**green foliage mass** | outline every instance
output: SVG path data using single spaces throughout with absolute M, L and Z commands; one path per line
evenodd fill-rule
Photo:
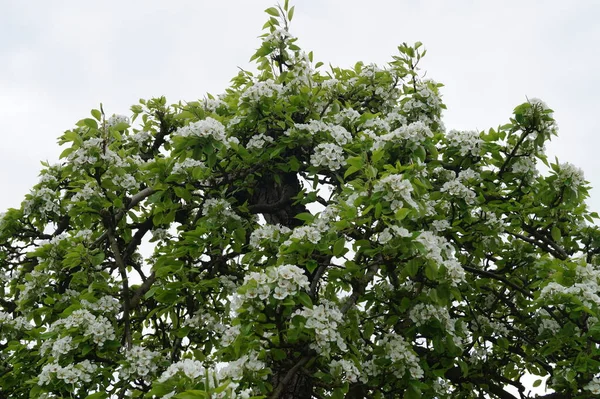
M 301 49 L 287 27 L 295 12 L 287 4 L 269 9 L 260 48 L 255 52 L 256 72 L 240 71 L 221 96 L 171 105 L 162 97 L 133 105 L 131 118 L 94 110 L 58 139 L 64 150 L 57 165 L 45 165 L 39 181 L 18 209 L 9 209 L 0 220 L 0 396 L 10 398 L 392 398 L 534 398 L 520 379 L 526 375 L 540 376 L 534 385 L 546 385 L 545 398 L 588 398 L 600 392 L 599 233 L 585 202 L 589 188 L 580 170 L 569 164 L 547 161 L 543 146 L 558 132 L 550 109 L 538 99 L 517 106 L 507 124 L 484 132 L 447 131 L 442 122 L 441 84 L 423 78 L 418 66 L 425 52 L 421 44 L 403 45 L 385 68 L 359 62 L 352 68 L 326 67 Z M 543 174 L 536 170 L 541 161 L 549 170 Z

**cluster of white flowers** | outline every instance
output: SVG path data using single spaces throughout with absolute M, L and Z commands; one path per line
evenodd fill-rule
M 418 119 L 428 124 L 441 122 L 439 116 L 441 112 L 441 105 L 442 103 L 440 97 L 433 90 L 428 87 L 427 82 L 422 82 L 417 89 L 417 92 L 402 102 L 402 111 L 409 114 L 417 114 Z
M 270 242 L 279 242 L 281 237 L 290 233 L 292 231 L 285 226 L 278 224 L 265 224 L 267 225 L 260 226 L 252 232 L 250 237 L 249 244 L 251 247 L 256 249 L 260 248 L 262 240 L 267 240 Z
M 112 178 L 113 183 L 123 189 L 127 191 L 132 192 L 138 189 L 139 184 L 134 176 L 127 173 L 123 175 L 114 174 Z
M 130 124 L 130 120 L 129 117 L 122 115 L 113 114 L 106 122 L 107 127 L 113 127 L 121 123 L 124 123 L 128 125 Z
M 432 221 L 431 226 L 432 231 L 435 232 L 441 232 L 446 230 L 450 228 L 450 224 L 448 220 L 444 219 L 440 220 L 436 220 Z
M 405 115 L 401 113 L 399 109 L 395 106 L 385 117 L 385 121 L 391 126 L 402 126 L 407 125 L 408 121 Z
M 416 326 L 421 326 L 432 320 L 438 320 L 448 333 L 454 334 L 456 321 L 451 318 L 447 309 L 439 306 L 436 306 L 432 304 L 418 303 L 409 311 L 409 318 L 414 322 Z
M 23 204 L 23 212 L 28 215 L 35 211 L 39 212 L 42 217 L 46 217 L 52 213 L 59 213 L 60 211 L 59 201 L 56 192 L 46 187 L 42 187 L 31 193 L 31 198 L 24 201 Z
M 237 359 L 226 364 L 223 368 L 219 370 L 219 378 L 222 379 L 229 378 L 235 381 L 242 379 L 244 371 L 249 370 L 247 371 L 256 372 L 266 368 L 266 363 L 258 359 L 258 352 L 252 351 L 246 355 L 244 355 Z
M 445 238 L 437 235 L 430 231 L 422 231 L 415 240 L 423 245 L 427 252 L 425 257 L 439 264 L 443 264 L 447 268 L 447 273 L 452 285 L 457 285 L 460 283 L 465 281 L 465 274 L 464 270 L 458 261 L 454 258 L 454 251 L 452 247 Z
M 509 332 L 505 324 L 501 322 L 494 320 L 483 315 L 477 315 L 475 321 L 472 326 L 473 330 L 478 330 L 487 328 L 493 332 L 491 333 L 501 336 L 507 336 Z
M 395 375 L 399 378 L 403 378 L 408 368 L 412 379 L 423 379 L 424 373 L 419 363 L 419 359 L 418 358 L 410 346 L 403 337 L 397 334 L 389 334 L 383 338 L 381 343 L 384 345 L 388 357 L 394 364 L 393 370 Z
M 257 360 L 255 352 L 244 356 L 234 362 L 230 362 L 218 370 L 207 367 L 200 361 L 189 359 L 184 359 L 178 362 L 171 364 L 158 379 L 159 382 L 164 382 L 177 375 L 184 376 L 192 380 L 200 380 L 208 382 L 206 389 L 212 390 L 218 387 L 220 388 L 215 392 L 211 392 L 211 397 L 217 399 L 248 399 L 253 395 L 253 391 L 249 388 L 238 391 L 239 383 L 233 381 L 241 379 L 244 370 L 258 371 L 265 367 L 264 362 Z M 170 398 L 177 393 L 173 392 L 166 395 L 162 396 L 163 399 Z M 222 384 L 228 380 L 227 385 Z
M 268 80 L 256 82 L 247 88 L 242 94 L 239 99 L 239 106 L 244 102 L 257 103 L 263 98 L 270 98 L 281 95 L 283 91 L 283 85 L 276 83 L 271 79 Z
M 555 282 L 551 282 L 542 289 L 539 298 L 541 300 L 555 299 L 557 296 L 572 295 L 579 299 L 587 308 L 600 307 L 600 285 L 597 283 L 600 279 L 600 270 L 596 269 L 591 264 L 587 264 L 577 266 L 576 271 L 576 282 L 568 287 Z
M 230 326 L 224 327 L 222 332 L 221 343 L 224 348 L 232 344 L 239 335 L 241 331 L 241 325 Z M 231 307 L 235 312 L 241 305 L 241 297 L 234 295 L 232 299 L 232 303 Z
M 302 269 L 294 265 L 285 264 L 275 267 L 268 268 L 265 272 L 251 272 L 246 275 L 242 286 L 245 292 L 239 296 L 242 303 L 258 297 L 263 301 L 272 295 L 276 299 L 281 300 L 296 294 L 300 289 L 309 287 L 309 281 Z
M 152 139 L 152 135 L 148 132 L 144 131 L 140 131 L 132 135 L 128 136 L 129 141 L 134 143 L 138 146 L 142 146 L 149 143 Z
M 83 144 L 77 150 L 69 154 L 68 161 L 75 166 L 90 165 L 102 160 L 109 164 L 118 167 L 125 167 L 129 164 L 117 153 L 108 148 L 107 143 L 102 138 L 96 137 L 92 137 L 83 142 Z M 135 159 L 139 162 L 140 159 Z
M 66 318 L 58 320 L 51 325 L 48 331 L 56 331 L 61 327 L 68 330 L 74 327 L 81 328 L 85 337 L 90 337 L 95 344 L 102 344 L 107 341 L 115 339 L 115 332 L 113 327 L 109 320 L 103 316 L 96 316 L 86 309 L 77 309 Z M 51 342 L 49 340 L 45 342 Z
M 170 238 L 170 234 L 168 230 L 160 228 L 157 228 L 151 231 L 153 241 L 154 240 L 166 240 Z
M 12 327 L 17 330 L 21 330 L 30 329 L 34 327 L 29 323 L 25 317 L 21 316 L 14 318 L 12 314 L 0 310 L 0 326 L 6 325 Z
M 584 184 L 585 180 L 583 171 L 579 168 L 570 163 L 559 163 L 559 171 L 556 176 L 558 177 L 555 181 L 555 186 L 558 188 L 565 186 L 569 187 L 576 191 L 577 191 L 578 187 Z
M 223 333 L 226 328 L 219 321 L 214 315 L 200 308 L 193 316 L 188 319 L 185 319 L 182 323 L 182 327 L 190 327 L 196 329 L 201 329 L 210 331 L 214 331 L 219 333 Z
M 330 362 L 330 367 L 332 374 L 337 375 L 343 376 L 344 381 L 352 382 L 357 382 L 360 375 L 360 373 L 354 362 L 345 359 L 335 360 L 335 359 Z
M 418 207 L 417 203 L 412 198 L 413 187 L 410 181 L 403 178 L 403 175 L 399 174 L 390 174 L 376 182 L 374 188 L 373 192 L 381 192 L 385 193 L 383 198 L 391 202 L 391 206 L 394 211 L 404 206 L 402 200 L 414 208 Z
M 202 209 L 202 215 L 220 220 L 224 218 L 228 218 L 236 220 L 241 220 L 241 217 L 232 210 L 229 202 L 223 199 L 210 198 L 205 200 Z
M 119 374 L 121 378 L 125 378 L 132 377 L 136 379 L 142 377 L 142 378 L 155 373 L 158 367 L 157 362 L 161 356 L 158 352 L 149 350 L 139 345 L 135 345 L 125 352 L 125 359 L 127 364 L 120 370 Z
M 164 382 L 171 378 L 179 373 L 181 373 L 190 379 L 194 380 L 200 377 L 204 377 L 207 369 L 204 366 L 202 362 L 196 360 L 188 359 L 184 359 L 182 360 L 171 364 L 162 374 L 158 379 L 158 382 Z
M 364 129 L 370 129 L 370 131 L 389 132 L 390 128 L 388 121 L 379 117 L 374 117 L 376 118 L 371 118 L 366 120 L 362 125 L 363 130 Z M 369 133 L 365 134 L 369 135 Z
M 75 203 L 80 202 L 86 202 L 98 194 L 95 190 L 95 183 L 88 182 L 83 186 L 70 198 L 70 202 L 67 206 L 67 210 L 71 210 Z
M 475 131 L 462 131 L 452 130 L 446 134 L 446 140 L 450 146 L 458 148 L 461 156 L 464 156 L 470 153 L 472 156 L 476 156 L 480 155 L 482 147 L 483 141 L 480 137 L 479 133 Z
M 264 37 L 263 41 L 271 44 L 274 46 L 278 47 L 287 40 L 294 37 L 290 33 L 287 29 L 281 28 L 276 28 L 271 32 L 265 37 Z
M 537 98 L 530 98 L 529 103 L 533 106 L 528 110 L 526 111 L 525 116 L 532 117 L 536 113 L 542 113 L 550 109 L 547 104 L 543 101 Z M 536 127 L 538 132 L 543 132 L 548 135 L 552 135 L 557 134 L 558 128 L 557 123 L 553 120 L 541 120 L 541 118 L 537 118 L 537 120 L 540 125 Z M 546 114 L 546 115 L 552 118 L 554 113 L 550 112 Z
M 315 350 L 320 354 L 326 356 L 331 352 L 331 345 L 335 343 L 340 350 L 344 352 L 348 349 L 339 331 L 339 327 L 343 321 L 343 315 L 335 305 L 331 302 L 323 300 L 321 305 L 314 305 L 312 309 L 304 307 L 300 310 L 295 311 L 291 317 L 300 316 L 306 319 L 305 328 L 314 330 L 315 336 L 315 341 L 310 344 L 311 349 Z
M 288 246 L 292 244 L 292 240 L 295 239 L 301 241 L 307 240 L 314 244 L 318 244 L 322 237 L 322 232 L 314 226 L 308 225 L 300 226 L 295 228 L 289 240 L 285 241 L 283 244 L 284 246 Z
M 218 108 L 223 107 L 227 107 L 227 103 L 226 103 L 220 98 L 205 98 L 202 103 L 202 104 L 204 108 L 207 112 L 215 112 Z
M 416 239 L 416 241 L 422 244 L 427 250 L 427 258 L 431 259 L 437 263 L 443 263 L 444 259 L 443 255 L 451 256 L 452 252 L 452 248 L 446 239 L 431 232 L 427 231 L 422 231 Z
M 37 270 L 34 270 L 28 274 L 28 277 L 23 290 L 21 291 L 19 299 L 21 301 L 25 301 L 34 297 L 35 296 L 40 294 L 43 289 L 47 286 L 51 276 L 50 274 Z
M 456 286 L 460 283 L 466 281 L 466 274 L 460 262 L 459 262 L 455 258 L 451 257 L 443 262 L 447 272 L 447 277 L 450 279 L 451 285 Z
M 411 234 L 406 228 L 397 226 L 393 225 L 395 226 L 390 226 L 385 228 L 378 236 L 378 242 L 381 244 L 385 244 L 394 238 L 401 237 L 405 238 L 407 237 L 411 237 Z
M 173 166 L 172 171 L 173 174 L 182 173 L 184 173 L 188 170 L 197 167 L 203 167 L 205 166 L 203 162 L 192 158 L 186 158 L 186 159 L 180 162 L 176 162 Z
M 469 168 L 459 172 L 457 179 L 463 183 L 474 182 L 479 182 L 481 178 L 479 172 L 473 170 L 473 169 Z
M 60 366 L 57 362 L 45 364 L 42 368 L 38 381 L 38 385 L 42 386 L 51 383 L 54 377 L 59 380 L 63 380 L 66 384 L 73 385 L 82 382 L 90 382 L 98 367 L 87 359 L 82 362 L 65 366 Z
M 531 157 L 519 157 L 512 163 L 511 170 L 513 173 L 526 175 L 528 177 L 534 177 L 539 174 L 539 173 L 536 167 L 536 163 L 535 158 Z
M 371 63 L 372 64 L 365 65 L 363 66 L 361 71 L 360 72 L 360 76 L 365 77 L 372 79 L 375 78 L 377 72 L 385 72 L 385 70 L 379 67 L 375 64 Z
M 333 143 L 321 143 L 316 146 L 310 160 L 311 164 L 316 167 L 325 167 L 330 170 L 333 171 L 340 169 L 345 162 L 345 158 L 343 148 Z
M 431 130 L 427 125 L 421 121 L 417 121 L 406 126 L 402 126 L 384 135 L 376 136 L 373 145 L 373 150 L 376 150 L 385 146 L 386 143 L 397 143 L 398 140 L 406 140 L 410 148 L 412 148 L 421 143 L 434 136 Z
M 118 300 L 114 297 L 109 295 L 105 295 L 99 299 L 95 302 L 90 302 L 84 299 L 80 301 L 83 308 L 102 313 L 116 314 L 120 308 L 120 304 Z
M 496 214 L 492 212 L 486 211 L 479 207 L 471 209 L 471 215 L 472 217 L 480 220 L 487 226 L 492 230 L 501 231 L 504 229 L 504 224 L 502 220 L 498 218 Z
M 328 123 L 318 120 L 312 120 L 305 124 L 295 124 L 294 129 L 288 130 L 285 134 L 291 135 L 293 131 L 306 131 L 313 135 L 322 132 L 328 133 L 335 142 L 340 146 L 346 145 L 352 141 L 352 136 L 342 125 Z
M 455 179 L 444 183 L 440 190 L 441 192 L 445 192 L 453 198 L 462 199 L 468 204 L 474 204 L 476 197 L 476 193 L 472 190 L 464 185 L 459 179 Z
M 583 389 L 589 391 L 593 394 L 600 394 L 600 377 L 598 376 L 594 376 L 592 380 L 587 384 L 583 387 Z
M 215 141 L 227 144 L 225 129 L 224 125 L 220 122 L 208 116 L 207 118 L 199 121 L 190 123 L 190 124 L 180 128 L 174 134 L 183 137 L 202 137 L 200 138 L 208 137 L 213 138 Z
M 85 241 L 89 241 L 91 238 L 93 234 L 93 231 L 89 229 L 82 229 L 78 231 L 71 237 L 76 238 L 81 238 Z
M 42 172 L 46 172 L 40 175 L 39 184 L 48 185 L 48 184 L 57 183 L 57 178 L 52 174 L 50 170 L 49 170 L 48 170 Z
M 352 124 L 356 122 L 361 116 L 359 112 L 352 108 L 344 108 L 339 111 L 332 116 L 333 120 L 336 124 L 341 124 L 345 123 Z M 332 85 L 337 84 L 337 80 L 333 79 L 330 79 L 322 83 L 323 85 L 328 84 Z
M 542 334 L 547 331 L 552 335 L 558 334 L 561 329 L 560 324 L 550 316 L 546 310 L 542 309 L 540 312 L 540 316 L 538 320 L 539 324 L 538 330 L 538 334 Z
M 249 149 L 261 149 L 265 147 L 267 143 L 273 143 L 274 139 L 271 137 L 261 133 L 251 137 L 246 147 Z
M 291 245 L 294 240 L 302 241 L 307 240 L 316 245 L 321 239 L 323 234 L 327 232 L 330 228 L 331 223 L 336 219 L 338 212 L 334 204 L 330 206 L 326 207 L 311 224 L 297 227 L 293 230 L 288 240 L 287 240 L 281 245 L 285 247 Z

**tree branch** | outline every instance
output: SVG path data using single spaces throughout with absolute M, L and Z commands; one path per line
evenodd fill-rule
M 122 294 L 123 298 L 124 340 L 129 350 L 132 345 L 130 314 L 131 302 L 130 304 L 128 278 L 125 264 L 121 255 L 119 246 L 114 236 L 112 231 L 114 227 L 108 225 L 107 232 L 113 254 L 119 270 L 123 286 L 123 292 Z
M 299 359 L 299 361 L 291 368 L 290 368 L 282 380 L 278 384 L 269 397 L 269 399 L 276 399 L 280 397 L 283 391 L 301 367 L 310 361 L 312 357 L 311 355 L 306 355 Z

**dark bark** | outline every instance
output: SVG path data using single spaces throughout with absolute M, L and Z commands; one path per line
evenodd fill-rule
M 302 225 L 302 221 L 294 217 L 298 214 L 307 211 L 303 204 L 295 204 L 296 198 L 301 191 L 301 186 L 296 173 L 282 173 L 278 175 L 278 180 L 274 175 L 265 174 L 259 181 L 249 202 L 249 209 L 254 213 L 261 213 L 268 224 L 279 224 L 292 228 Z
M 273 175 L 265 173 L 255 186 L 248 200 L 249 208 L 252 213 L 261 213 L 268 224 L 280 224 L 289 228 L 293 228 L 304 224 L 301 220 L 294 218 L 298 213 L 308 212 L 304 204 L 295 203 L 296 199 L 302 188 L 296 173 L 280 173 L 277 178 Z M 298 359 L 285 359 L 273 365 L 273 376 L 271 381 L 274 390 L 269 398 L 292 399 L 312 399 L 314 390 L 314 382 L 311 376 L 303 372 L 302 367 L 311 357 L 305 356 Z M 303 345 L 288 351 L 288 353 L 302 353 L 306 350 Z

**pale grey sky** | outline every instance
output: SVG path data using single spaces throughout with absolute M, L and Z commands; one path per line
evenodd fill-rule
M 143 0 L 88 2 L 75 0 L 23 2 L 0 0 L 0 188 L 0 210 L 18 205 L 31 186 L 36 183 L 41 160 L 56 162 L 60 150 L 55 139 L 102 102 L 107 113 L 129 114 L 129 107 L 139 99 L 165 95 L 170 102 L 202 98 L 207 91 L 217 95 L 226 88 L 238 67 L 251 68 L 248 60 L 260 43 L 258 37 L 266 17 L 262 10 L 274 4 L 276 0 L 182 1 Z M 423 65 L 428 77 L 445 84 L 443 95 L 448 108 L 444 118 L 447 129 L 485 129 L 506 123 L 514 107 L 530 97 L 539 97 L 554 108 L 561 134 L 548 148 L 548 153 L 580 166 L 594 187 L 600 187 L 600 157 L 595 154 L 600 145 L 596 116 L 600 109 L 600 55 L 596 49 L 600 40 L 600 26 L 595 20 L 600 14 L 600 1 L 513 1 L 494 2 L 467 0 L 373 0 L 368 3 L 355 0 L 297 0 L 292 32 L 306 51 L 314 50 L 315 60 L 347 67 L 359 60 L 384 65 L 396 52 L 397 44 L 421 40 L 429 51 Z M 600 211 L 600 190 L 593 190 L 590 205 Z

